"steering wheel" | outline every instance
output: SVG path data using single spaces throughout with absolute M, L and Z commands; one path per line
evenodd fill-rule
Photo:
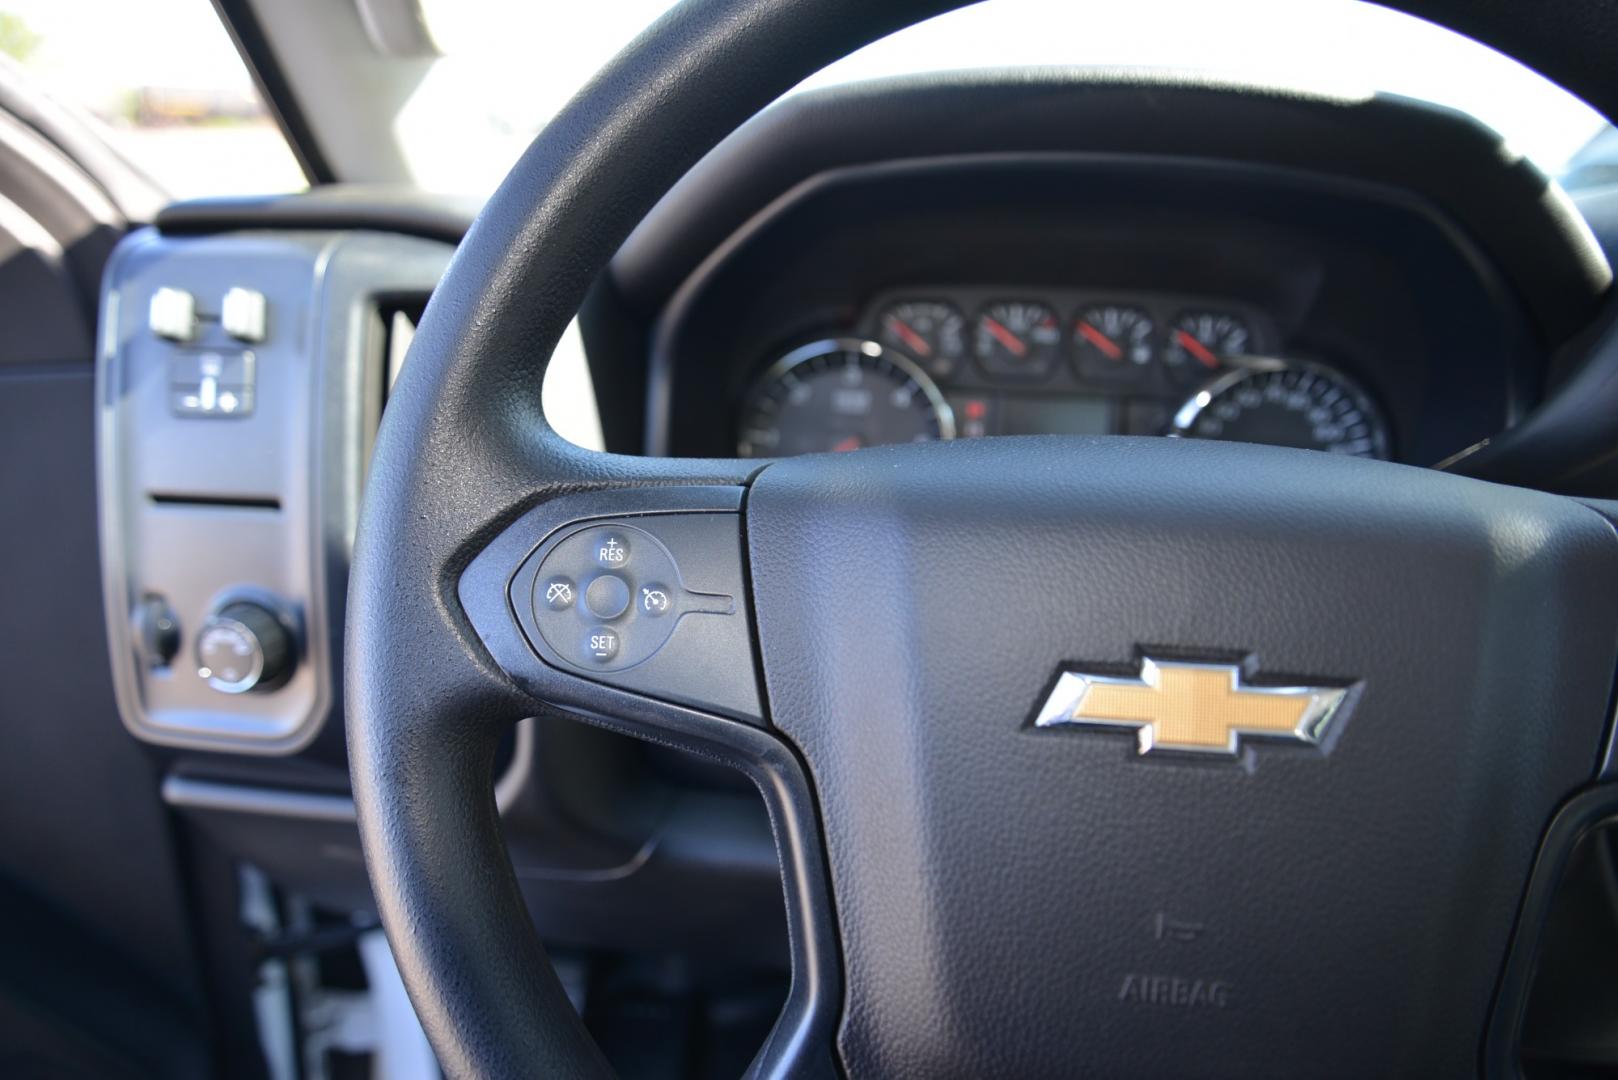
M 1618 641 L 1618 537 L 1587 504 L 1436 472 L 1274 448 L 1170 440 L 1036 438 L 916 445 L 769 463 L 642 459 L 582 451 L 553 433 L 540 409 L 541 368 L 595 277 L 637 221 L 700 155 L 798 80 L 866 42 L 956 5 L 948 0 L 699 0 L 674 9 L 627 48 L 537 138 L 476 221 L 427 309 L 377 439 L 351 575 L 346 687 L 351 767 L 368 872 L 403 979 L 442 1065 L 451 1076 L 590 1075 L 608 1070 L 561 988 L 527 916 L 502 838 L 489 780 L 500 738 L 517 719 L 554 711 L 726 762 L 754 778 L 770 811 L 783 868 L 793 968 L 790 998 L 753 1072 L 909 1076 L 1106 1073 L 1445 1074 L 1476 1071 L 1510 938 L 1545 823 L 1570 795 L 1599 776 Z M 1394 5 L 1447 24 L 1532 63 L 1617 117 L 1610 5 L 1410 0 Z

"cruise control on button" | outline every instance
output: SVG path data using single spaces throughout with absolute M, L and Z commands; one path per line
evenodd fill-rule
M 670 589 L 665 585 L 654 583 L 641 588 L 638 604 L 640 611 L 649 616 L 657 617 L 663 615 L 669 611 L 672 603 Z

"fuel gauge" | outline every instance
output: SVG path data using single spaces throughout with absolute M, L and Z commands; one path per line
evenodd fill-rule
M 879 325 L 879 340 L 884 346 L 897 350 L 913 359 L 935 378 L 949 378 L 954 372 L 966 354 L 966 331 L 964 317 L 952 306 L 942 302 L 918 300 L 899 303 L 883 313 Z

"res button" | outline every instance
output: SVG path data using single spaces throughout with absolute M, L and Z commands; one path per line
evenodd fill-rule
M 622 530 L 602 530 L 594 536 L 591 548 L 594 561 L 598 566 L 608 569 L 621 569 L 629 563 L 630 547 L 626 533 Z

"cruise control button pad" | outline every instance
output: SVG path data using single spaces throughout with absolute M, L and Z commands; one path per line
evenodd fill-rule
M 463 603 L 487 643 L 499 625 L 487 588 L 506 559 L 502 606 L 531 653 L 551 668 L 663 699 L 755 722 L 763 719 L 749 612 L 745 605 L 739 489 L 715 487 L 636 492 L 636 502 L 672 504 L 615 517 L 605 516 L 623 496 L 601 493 L 557 499 L 516 522 L 464 572 L 461 588 Z M 586 513 L 560 517 L 575 506 Z M 496 644 L 496 654 L 515 659 Z
M 603 527 L 593 523 L 567 531 L 541 555 L 528 607 L 540 637 L 563 659 L 599 670 L 621 670 L 644 662 L 665 644 L 683 616 L 694 613 L 728 615 L 735 613 L 734 595 L 702 593 L 664 583 L 682 581 L 672 553 L 653 534 L 639 527 L 616 523 Z M 550 584 L 560 579 L 584 582 L 581 600 L 569 606 L 557 606 Z

